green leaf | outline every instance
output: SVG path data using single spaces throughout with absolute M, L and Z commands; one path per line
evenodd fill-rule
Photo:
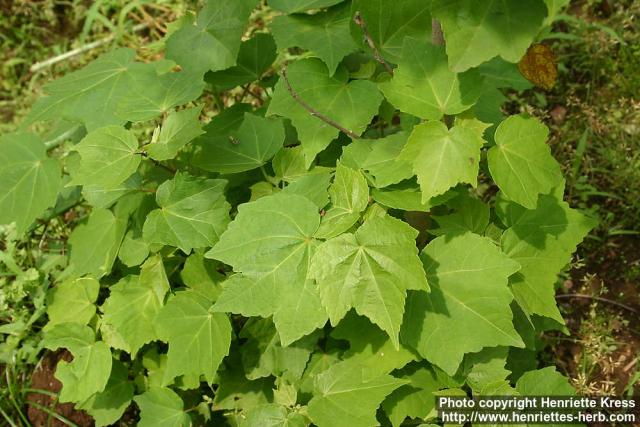
M 120 244 L 124 236 L 125 226 L 107 209 L 97 209 L 90 214 L 87 222 L 76 227 L 69 237 L 70 255 L 69 261 L 70 267 L 76 277 L 88 274 L 99 278 L 109 273 L 115 260 Z
M 74 358 L 72 362 L 60 361 L 57 366 L 55 377 L 62 382 L 62 389 L 59 396 L 60 402 L 81 402 L 89 398 L 95 393 L 102 392 L 106 387 L 112 368 L 112 357 L 108 346 L 102 341 L 96 342 L 94 332 L 90 327 L 77 323 L 63 323 L 55 326 L 45 333 L 43 344 L 47 349 L 54 350 L 60 348 L 66 348 L 73 354 Z
M 574 396 L 576 395 L 575 389 L 570 384 L 567 378 L 557 372 L 555 367 L 552 366 L 541 369 L 524 373 L 517 382 L 516 389 L 522 396 Z
M 202 106 L 187 109 L 176 112 L 171 112 L 163 124 L 156 140 L 144 148 L 150 157 L 159 161 L 173 159 L 185 145 L 203 133 L 200 122 L 198 118 L 202 110 Z
M 165 182 L 158 187 L 156 194 L 156 200 L 160 208 L 152 211 L 148 216 L 144 224 L 143 231 L 144 240 L 151 244 L 155 243 L 179 247 L 184 252 L 188 254 L 193 248 L 211 247 L 217 241 L 229 222 L 229 214 L 230 206 L 223 195 L 227 180 L 201 178 L 192 176 L 186 173 L 178 173 L 173 179 Z
M 195 23 L 192 18 L 186 19 L 184 25 L 169 36 L 166 42 L 166 57 L 175 61 L 185 70 L 199 76 L 210 70 L 215 71 L 226 69 L 235 65 L 241 42 L 241 37 L 245 31 L 250 13 L 256 6 L 258 0 L 238 0 L 230 2 L 225 0 L 209 0 L 198 14 Z
M 499 55 L 508 62 L 518 62 L 538 33 L 546 13 L 546 8 L 542 0 L 512 0 L 481 2 L 470 0 L 434 0 L 432 4 L 432 14 L 440 21 L 446 40 L 446 46 L 450 67 L 453 71 L 460 72 L 479 65 Z
M 25 126 L 38 121 L 60 118 L 82 122 L 89 131 L 108 125 L 120 125 L 128 121 L 141 121 L 153 118 L 175 106 L 186 103 L 198 97 L 201 93 L 204 85 L 191 75 L 183 72 L 159 74 L 159 69 L 164 63 L 149 64 L 134 62 L 135 50 L 120 48 L 102 56 L 82 69 L 71 73 L 44 86 L 44 89 L 48 96 L 38 99 L 26 120 Z
M 331 205 L 323 217 L 321 222 L 320 227 L 316 233 L 316 237 L 325 239 L 334 237 L 346 231 L 356 223 L 367 206 L 369 199 L 369 194 L 367 182 L 361 172 L 349 168 L 338 163 L 336 170 L 334 181 L 329 190 L 331 201 Z
M 208 171 L 218 172 L 227 174 L 248 171 L 262 166 L 281 149 L 285 138 L 284 128 L 281 120 L 264 118 L 250 113 L 245 113 L 243 121 L 237 131 L 232 131 L 227 135 L 213 135 L 209 133 L 198 141 L 198 145 L 200 149 L 195 156 L 194 163 L 199 167 Z
M 126 195 L 131 194 L 140 190 L 142 186 L 142 175 L 138 172 L 136 172 L 128 178 L 123 183 L 111 188 L 106 188 L 100 185 L 84 185 L 82 188 L 82 194 L 88 203 L 95 208 L 107 208 Z M 71 156 L 76 156 L 79 162 L 79 155 L 76 153 L 71 153 Z M 71 170 L 71 174 L 75 173 L 75 170 Z
M 143 156 L 138 153 L 138 142 L 133 132 L 118 126 L 108 126 L 91 131 L 74 149 L 80 154 L 81 160 L 79 168 L 73 172 L 73 181 L 67 185 L 93 185 L 100 186 L 107 190 L 115 188 L 124 182 L 136 172 Z
M 304 102 L 319 112 L 356 134 L 361 134 L 378 111 L 382 96 L 372 82 L 363 80 L 348 81 L 348 71 L 340 66 L 333 77 L 329 76 L 326 66 L 318 59 L 310 58 L 297 61 L 288 66 L 287 75 L 293 89 Z M 267 114 L 274 114 L 289 118 L 296 129 L 303 148 L 306 167 L 310 166 L 316 155 L 327 147 L 331 141 L 339 135 L 339 131 L 318 118 L 313 116 L 295 100 L 289 92 L 284 79 L 280 79 L 276 86 Z
M 224 280 L 225 276 L 217 271 L 219 263 L 204 258 L 202 254 L 198 253 L 193 253 L 188 257 L 180 274 L 180 276 L 185 285 L 204 296 L 211 301 L 216 301 L 222 291 L 221 282 Z
M 139 427 L 183 427 L 190 426 L 191 422 L 190 418 L 183 408 L 184 404 L 182 400 L 175 392 L 168 388 L 152 387 L 143 394 L 134 397 L 134 400 L 140 409 L 140 420 L 138 424 Z
M 369 172 L 375 178 L 374 181 L 376 187 L 380 188 L 399 183 L 404 180 L 413 177 L 412 163 L 406 161 L 399 158 L 399 156 L 406 144 L 409 134 L 406 132 L 400 132 L 380 139 L 372 140 L 361 140 L 356 142 L 356 144 L 369 144 L 370 149 L 364 160 L 362 161 L 361 168 Z
M 340 3 L 345 0 L 271 0 L 268 5 L 275 9 L 289 14 L 302 12 L 313 9 L 323 8 Z
M 329 202 L 329 194 L 328 189 L 332 176 L 331 172 L 315 172 L 311 171 L 307 175 L 303 175 L 294 180 L 281 191 L 285 194 L 297 194 L 305 197 L 314 203 L 318 209 L 323 209 Z
M 133 230 L 128 231 L 123 240 L 118 252 L 118 259 L 124 264 L 129 267 L 140 265 L 148 257 L 150 250 L 149 246 L 142 238 L 134 236 Z
M 243 42 L 240 46 L 236 65 L 227 69 L 206 74 L 204 79 L 220 90 L 227 90 L 250 83 L 255 81 L 259 81 L 264 73 L 268 70 L 277 57 L 276 44 L 272 36 L 267 33 L 258 33 L 248 40 Z
M 429 11 L 430 3 L 422 0 L 404 0 L 400 2 L 392 0 L 354 0 L 352 6 L 352 15 L 359 11 L 373 42 L 380 51 L 381 55 L 387 60 L 396 63 L 402 58 L 402 49 L 405 38 L 412 38 L 421 41 L 431 41 L 431 17 Z M 351 27 L 352 35 L 355 40 L 362 40 L 363 35 L 360 27 L 353 23 Z M 365 49 L 369 49 L 368 45 Z
M 238 214 L 218 243 L 206 256 L 225 262 L 242 274 L 232 276 L 224 285 L 222 294 L 213 308 L 217 311 L 226 311 L 251 316 L 272 316 L 283 345 L 287 345 L 325 324 L 327 315 L 320 302 L 316 285 L 307 276 L 308 267 L 317 243 L 312 237 L 318 228 L 320 216 L 312 202 L 302 196 L 279 193 L 261 198 L 256 201 L 238 206 Z
M 429 230 L 430 233 L 436 235 L 450 235 L 463 234 L 466 232 L 470 232 L 483 235 L 489 224 L 490 214 L 490 207 L 478 199 L 464 193 L 447 203 L 455 210 L 452 214 L 431 217 L 438 223 L 438 228 Z
M 453 115 L 458 114 L 472 107 L 480 96 L 482 87 L 482 77 L 474 70 L 461 74 L 450 71 L 448 65 L 444 47 L 434 45 L 427 41 L 420 41 L 407 37 L 404 42 L 403 54 L 399 61 L 399 65 L 390 81 L 380 83 L 379 87 L 390 103 L 402 111 L 424 119 L 439 120 L 445 115 Z
M 511 373 L 510 371 L 505 368 L 509 351 L 509 347 L 488 347 L 477 353 L 467 354 L 461 366 L 461 370 L 466 382 L 476 395 L 483 395 L 493 387 L 504 382 Z
M 34 220 L 44 213 L 46 209 L 54 205 L 61 186 L 61 170 L 57 161 L 47 157 L 44 143 L 36 135 L 25 133 L 14 133 L 0 137 L 0 162 L 2 166 L 0 170 L 0 224 L 16 223 L 16 232 L 20 235 L 31 225 Z
M 354 234 L 346 233 L 331 239 L 319 246 L 312 260 L 309 275 L 317 281 L 322 302 L 328 312 L 332 325 L 336 325 L 352 307 L 357 313 L 367 317 L 389 335 L 395 347 L 399 347 L 398 336 L 404 310 L 406 289 L 428 290 L 427 281 L 417 253 L 415 242 L 418 232 L 405 223 L 390 217 L 374 217 L 365 222 Z
M 169 344 L 168 358 L 164 385 L 170 384 L 174 378 L 183 375 L 204 376 L 208 383 L 213 383 L 216 372 L 222 360 L 228 353 L 231 340 L 231 326 L 228 318 L 225 314 L 210 312 L 212 302 L 203 296 L 193 291 L 183 291 L 171 298 L 155 318 L 156 329 L 159 337 Z
M 362 371 L 363 379 L 366 381 L 401 368 L 410 362 L 417 359 L 417 354 L 402 345 L 397 349 L 387 334 L 364 317 L 356 315 L 351 311 L 334 329 L 331 333 L 331 338 L 349 340 L 349 350 L 342 354 L 342 359 L 358 365 Z
M 422 203 L 426 202 L 433 197 L 441 195 L 454 186 L 460 183 L 468 183 L 476 187 L 480 156 L 480 149 L 484 142 L 480 134 L 469 126 L 457 125 L 449 129 L 443 122 L 428 122 L 415 126 L 406 145 L 398 158 L 412 163 L 414 172 L 417 176 L 422 192 Z
M 508 286 L 508 277 L 519 269 L 519 265 L 504 254 L 489 239 L 470 233 L 456 236 L 440 236 L 426 246 L 421 255 L 431 288 L 431 293 L 417 292 L 409 293 L 402 333 L 402 341 L 414 348 L 424 357 L 451 375 L 455 373 L 465 354 L 478 351 L 483 348 L 502 345 L 520 347 L 524 346 L 512 323 L 512 313 L 510 307 L 513 296 Z
M 80 279 L 66 281 L 50 289 L 47 296 L 47 313 L 49 320 L 44 330 L 48 330 L 56 325 L 67 322 L 74 322 L 83 325 L 88 324 L 95 314 L 96 310 L 95 303 L 97 299 L 100 286 L 97 280 L 90 278 L 78 278 Z
M 104 314 L 101 327 L 104 339 L 111 347 L 124 350 L 134 356 L 144 344 L 158 339 L 156 328 L 155 319 L 163 304 L 164 298 L 169 289 L 169 285 L 160 256 L 151 257 L 142 267 L 140 276 L 129 276 L 110 287 L 110 295 L 102 307 Z
M 499 125 L 495 134 L 496 145 L 489 150 L 487 154 L 489 169 L 494 180 L 506 197 L 529 209 L 535 209 L 539 194 L 548 192 L 562 182 L 562 175 L 559 164 L 552 156 L 549 147 L 546 143 L 548 135 L 548 128 L 535 118 L 526 118 L 522 116 L 511 116 Z
M 567 203 L 558 200 L 556 196 L 542 194 L 538 199 L 537 209 L 525 211 L 503 235 L 501 240 L 502 250 L 521 265 L 521 269 L 510 281 L 512 290 L 516 300 L 525 313 L 530 316 L 536 314 L 554 319 L 560 323 L 564 323 L 555 300 L 555 285 L 558 274 L 564 266 L 571 261 L 571 257 L 577 246 L 587 234 L 596 224 L 594 220 L 569 207 Z
M 363 373 L 356 364 L 349 362 L 342 362 L 332 366 L 326 371 L 316 376 L 314 394 L 308 406 L 309 415 L 315 424 L 321 427 L 367 427 L 378 424 L 376 417 L 376 410 L 384 398 L 407 381 L 395 378 L 389 375 L 382 375 L 366 381 L 363 377 Z
M 452 191 L 443 194 L 432 198 L 423 203 L 422 200 L 422 193 L 416 184 L 407 184 L 409 185 L 399 184 L 401 185 L 390 187 L 387 189 L 372 189 L 371 195 L 374 200 L 384 206 L 395 209 L 399 209 L 407 211 L 412 211 L 427 212 L 434 207 L 444 204 L 450 199 L 455 197 L 456 193 Z
M 253 380 L 272 375 L 293 383 L 301 378 L 313 349 L 318 338 L 318 334 L 312 334 L 286 346 L 280 345 L 280 338 L 273 322 L 269 319 L 262 319 L 250 318 L 240 332 L 239 337 L 247 340 L 242 347 L 242 361 L 246 376 L 249 380 Z
M 122 363 L 118 361 L 113 361 L 111 373 L 104 391 L 95 394 L 88 399 L 77 405 L 77 408 L 85 411 L 95 419 L 96 426 L 100 427 L 110 425 L 115 423 L 120 419 L 132 400 L 134 392 L 134 386 L 132 382 L 128 380 L 128 372 L 126 366 Z
M 305 417 L 299 413 L 294 412 L 290 412 L 283 406 L 275 404 L 266 404 L 252 408 L 244 413 L 240 427 L 304 427 L 309 424 Z
M 246 409 L 255 407 L 269 402 L 273 402 L 273 380 L 265 378 L 252 381 L 247 380 L 238 351 L 232 351 L 228 357 L 224 360 L 224 369 L 221 369 L 217 380 L 218 388 L 216 391 L 213 402 L 214 406 L 218 409 L 236 411 L 240 409 Z
M 423 364 L 414 363 L 393 374 L 397 378 L 410 381 L 408 383 L 393 391 L 382 403 L 382 407 L 389 418 L 393 427 L 399 427 L 407 417 L 425 419 L 436 409 L 436 397 L 435 392 L 448 386 L 430 366 Z
M 325 11 L 310 15 L 305 14 L 289 15 L 282 15 L 275 18 L 271 26 L 272 31 L 279 49 L 282 50 L 293 47 L 299 47 L 310 51 L 326 64 L 330 75 L 334 74 L 343 57 L 359 48 L 350 36 L 351 11 L 349 3 L 341 3 Z

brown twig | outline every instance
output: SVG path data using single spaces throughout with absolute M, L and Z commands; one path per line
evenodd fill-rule
M 640 314 L 636 309 L 632 307 L 604 297 L 592 296 L 584 294 L 564 294 L 560 295 L 556 295 L 556 299 L 567 299 L 572 298 L 589 299 L 593 300 L 607 303 L 629 311 L 638 314 Z
M 354 22 L 361 28 L 364 38 L 364 39 L 372 51 L 376 61 L 383 65 L 387 72 L 393 76 L 394 74 L 393 68 L 387 63 L 381 55 L 367 28 L 366 24 L 360 12 L 356 10 L 354 17 Z
M 313 116 L 318 118 L 333 127 L 339 130 L 347 135 L 353 139 L 359 139 L 359 136 L 353 132 L 347 129 L 338 123 L 316 110 L 304 101 L 293 88 L 289 80 L 288 80 L 286 68 L 283 68 L 281 75 L 284 81 L 291 96 L 306 110 Z

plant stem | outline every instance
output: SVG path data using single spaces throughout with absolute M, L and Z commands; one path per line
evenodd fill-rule
M 361 15 L 360 11 L 356 11 L 353 18 L 355 23 L 361 28 L 364 38 L 364 39 L 372 51 L 376 61 L 383 65 L 387 72 L 393 76 L 394 74 L 393 68 L 386 62 L 380 53 L 368 30 L 365 22 Z
M 610 304 L 637 314 L 640 314 L 636 309 L 632 307 L 607 298 L 582 294 L 563 294 L 558 296 L 557 294 L 556 299 L 565 299 L 572 298 L 589 299 L 602 302 L 608 303 Z
M 308 111 L 311 115 L 316 117 L 328 124 L 344 133 L 353 139 L 359 139 L 359 136 L 353 132 L 347 129 L 330 118 L 316 110 L 304 101 L 293 88 L 290 82 L 287 77 L 286 68 L 283 68 L 281 76 L 284 80 L 288 90 L 291 95 L 304 109 Z

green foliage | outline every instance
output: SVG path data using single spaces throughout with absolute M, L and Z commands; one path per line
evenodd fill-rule
M 512 349 L 530 345 L 530 334 L 544 331 L 544 318 L 562 323 L 553 298 L 553 283 L 594 222 L 562 201 L 563 177 L 546 144 L 547 129 L 533 119 L 518 115 L 502 120 L 500 88 L 524 87 L 509 63 L 516 62 L 540 32 L 547 8 L 542 0 L 491 3 L 406 1 L 272 0 L 267 10 L 255 0 L 209 0 L 196 17 L 185 16 L 165 39 L 165 60 L 150 63 L 136 62 L 132 50 L 119 49 L 49 85 L 26 122 L 68 119 L 88 131 L 81 141 L 48 147 L 34 135 L 23 133 L 2 136 L 0 187 L 8 196 L 0 200 L 0 223 L 15 223 L 20 235 L 38 219 L 50 220 L 65 210 L 50 212 L 74 190 L 87 214 L 69 237 L 69 255 L 48 296 L 44 346 L 69 349 L 74 361 L 59 363 L 56 374 L 64 386 L 59 398 L 87 411 L 100 426 L 116 422 L 132 400 L 139 409 L 141 426 L 185 426 L 189 424 L 363 426 L 434 421 L 435 393 L 566 393 L 561 375 L 544 370 L 527 372 L 514 384 L 509 382 Z M 242 39 L 255 6 L 274 19 L 260 20 L 261 30 Z M 446 48 L 430 41 L 432 16 L 442 22 Z M 493 179 L 500 193 L 485 191 Z

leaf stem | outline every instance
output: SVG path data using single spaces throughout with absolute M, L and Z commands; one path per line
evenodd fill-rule
M 389 74 L 393 76 L 394 74 L 393 68 L 387 63 L 380 53 L 368 30 L 365 22 L 361 15 L 360 11 L 356 11 L 353 18 L 355 23 L 361 28 L 365 41 L 372 51 L 376 61 L 383 65 L 383 66 Z
M 281 75 L 286 85 L 289 92 L 294 99 L 306 110 L 313 116 L 318 118 L 333 127 L 339 130 L 347 135 L 353 139 L 359 139 L 358 135 L 316 110 L 304 101 L 299 95 L 293 88 L 289 80 L 288 81 L 286 66 L 282 71 Z

